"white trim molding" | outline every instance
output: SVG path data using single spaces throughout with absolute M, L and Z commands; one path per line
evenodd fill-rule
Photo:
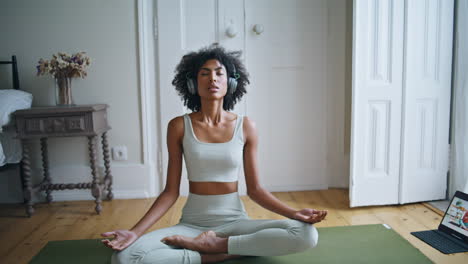
M 142 140 L 142 164 L 150 169 L 146 175 L 149 179 L 149 195 L 152 197 L 157 195 L 162 190 L 160 182 L 162 172 L 161 168 L 156 169 L 156 162 L 158 153 L 157 149 L 160 148 L 158 141 L 159 134 L 157 128 L 156 93 L 155 58 L 155 43 L 154 38 L 157 32 L 154 23 L 154 11 L 155 5 L 153 0 L 138 0 L 138 43 L 139 65 L 140 101 Z

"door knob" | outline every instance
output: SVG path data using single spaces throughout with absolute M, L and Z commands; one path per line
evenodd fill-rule
M 264 30 L 264 29 L 263 25 L 259 24 L 257 24 L 253 27 L 253 31 L 258 35 L 260 35 Z
M 234 38 L 237 34 L 237 30 L 235 26 L 231 24 L 226 30 L 226 35 L 231 38 Z

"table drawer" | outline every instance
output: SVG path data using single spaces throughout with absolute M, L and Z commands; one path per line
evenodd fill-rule
M 22 131 L 25 135 L 44 134 L 49 134 L 76 133 L 90 131 L 92 131 L 91 122 L 86 122 L 87 119 L 85 115 L 79 116 L 71 116 L 49 117 L 42 117 L 24 118 L 24 130 Z
M 103 133 L 109 130 L 110 128 L 107 122 L 107 105 L 103 104 L 97 104 L 95 105 L 79 105 L 68 107 L 34 107 L 30 109 L 19 110 L 14 112 L 16 124 L 17 137 L 20 139 L 30 139 L 48 137 L 63 137 L 86 136 L 95 136 Z

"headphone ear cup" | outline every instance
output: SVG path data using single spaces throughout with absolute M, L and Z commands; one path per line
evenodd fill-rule
M 232 77 L 231 76 L 228 80 L 228 91 L 230 94 L 234 94 L 235 90 L 236 92 L 237 84 L 238 84 L 236 79 Z
M 188 78 L 187 79 L 187 84 L 188 90 L 190 94 L 195 95 L 196 93 L 196 86 L 193 80 L 194 79 Z

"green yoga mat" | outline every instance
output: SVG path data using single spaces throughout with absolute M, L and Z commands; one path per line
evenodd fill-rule
M 227 261 L 222 263 L 236 264 L 238 263 L 265 264 L 325 263 L 377 263 L 381 264 L 388 263 L 410 263 L 414 264 L 423 263 L 432 263 L 429 259 L 392 229 L 388 229 L 382 225 L 363 225 L 361 226 L 351 226 L 319 228 L 319 242 L 316 248 L 303 252 L 286 256 L 264 257 L 246 257 L 239 259 Z M 50 241 L 29 263 L 38 264 L 61 264 L 65 263 L 70 264 L 109 264 L 112 250 L 101 244 L 100 239 L 93 239 L 89 240 Z

